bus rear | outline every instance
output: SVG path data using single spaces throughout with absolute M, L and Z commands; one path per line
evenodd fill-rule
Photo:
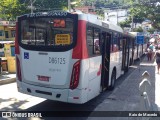
M 21 16 L 17 18 L 16 31 L 16 42 L 15 44 L 17 72 L 17 81 L 18 91 L 23 93 L 54 100 L 66 102 L 77 103 L 81 103 L 85 102 L 78 97 L 82 93 L 77 89 L 76 89 L 79 83 L 80 71 L 81 63 L 81 59 L 75 58 L 73 60 L 73 51 L 77 44 L 77 33 L 78 19 L 78 15 L 60 11 L 53 11 L 51 12 L 47 12 L 28 14 Z

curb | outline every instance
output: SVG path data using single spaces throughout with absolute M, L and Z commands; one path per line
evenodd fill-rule
M 0 85 L 2 85 L 10 83 L 16 82 L 16 77 L 14 78 L 9 78 L 0 80 Z

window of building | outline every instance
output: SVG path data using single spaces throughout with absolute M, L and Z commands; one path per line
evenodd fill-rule
M 9 36 L 8 31 L 5 31 L 5 38 L 9 38 Z
M 15 37 L 16 31 L 15 30 L 11 30 L 11 37 Z
M 2 30 L 0 30 L 0 36 L 4 36 L 4 31 Z

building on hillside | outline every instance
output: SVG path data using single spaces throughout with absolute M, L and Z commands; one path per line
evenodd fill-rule
M 145 31 L 143 32 L 146 32 L 153 27 L 152 26 L 152 25 L 150 20 L 146 20 L 144 21 L 143 21 L 141 25 L 143 30 Z
M 2 21 L 1 19 L 0 24 L 0 58 L 1 56 L 0 65 L 0 73 L 1 75 L 2 71 L 6 71 L 10 73 L 15 73 L 16 69 L 15 64 L 15 45 L 14 43 L 16 31 L 15 30 L 15 22 L 7 21 Z
M 15 22 L 7 21 L 0 21 L 0 41 L 11 41 L 15 40 L 15 33 L 16 35 L 15 30 Z
M 128 13 L 126 9 L 117 9 L 115 10 L 109 10 L 105 11 L 104 16 L 106 21 L 109 21 L 114 24 L 118 24 L 118 23 L 126 20 L 128 16 Z
M 95 9 L 95 7 L 93 6 L 84 6 L 80 7 L 76 7 L 73 9 L 78 10 L 79 10 L 85 13 L 96 14 Z

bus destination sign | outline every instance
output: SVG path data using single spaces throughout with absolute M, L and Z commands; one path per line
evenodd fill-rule
M 27 17 L 33 17 L 31 18 L 35 17 L 39 17 L 52 16 L 67 16 L 68 13 L 64 11 L 51 11 L 49 12 L 40 12 L 29 14 L 27 14 Z
M 56 34 L 55 42 L 57 46 L 58 45 L 62 44 L 63 45 L 70 44 L 70 35 L 68 34 Z

